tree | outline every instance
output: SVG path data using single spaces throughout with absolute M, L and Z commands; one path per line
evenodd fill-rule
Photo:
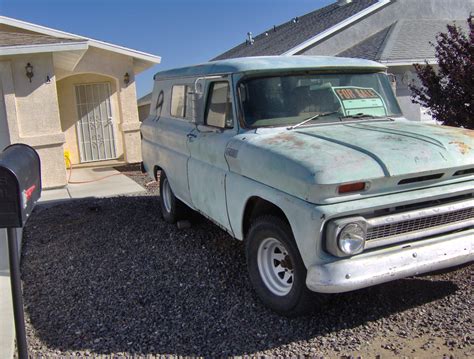
M 462 29 L 454 25 L 447 25 L 447 32 L 438 34 L 436 38 L 436 44 L 430 43 L 435 49 L 435 56 L 439 65 L 437 72 L 429 63 L 413 65 L 421 83 L 421 88 L 413 84 L 409 86 L 412 92 L 412 102 L 429 108 L 435 119 L 446 125 L 462 127 L 474 130 L 474 99 L 473 95 L 474 89 L 474 19 L 471 13 L 468 19 L 469 34 L 465 34 Z

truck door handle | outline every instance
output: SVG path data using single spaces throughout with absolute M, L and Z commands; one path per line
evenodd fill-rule
M 193 139 L 197 137 L 197 135 L 193 133 L 188 133 L 187 136 L 188 139 Z

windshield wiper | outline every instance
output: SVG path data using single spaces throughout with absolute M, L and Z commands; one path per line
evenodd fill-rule
M 287 127 L 287 130 L 292 130 L 318 118 L 326 116 L 337 113 L 339 113 L 339 111 L 333 111 L 331 112 L 321 113 L 310 117 L 301 122 L 296 124 L 292 126 Z
M 380 117 L 368 114 L 360 113 L 358 113 L 353 115 L 349 115 L 341 116 L 340 118 L 341 120 L 346 119 L 355 119 L 370 118 L 375 119 L 373 118 L 378 118 Z

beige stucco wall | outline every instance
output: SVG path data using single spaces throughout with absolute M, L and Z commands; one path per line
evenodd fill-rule
M 133 59 L 128 56 L 94 48 L 89 48 L 73 71 L 66 70 L 56 63 L 51 53 L 32 54 L 12 56 L 0 56 L 0 146 L 11 143 L 25 143 L 34 147 L 39 153 L 41 160 L 43 188 L 60 187 L 66 185 L 66 170 L 64 162 L 64 143 L 73 155 L 73 163 L 79 162 L 75 124 L 78 120 L 75 103 L 74 84 L 93 82 L 109 82 L 111 86 L 111 99 L 118 159 L 122 159 L 130 163 L 141 161 L 138 109 L 136 105 L 136 91 L 133 68 Z M 28 62 L 32 64 L 34 74 L 31 84 L 25 74 L 25 67 Z M 132 79 L 128 85 L 124 84 L 123 77 L 127 71 Z
M 7 120 L 6 116 L 5 101 L 4 99 L 2 87 L 0 85 L 0 151 L 4 149 L 6 146 L 10 144 L 10 137 L 9 133 Z
M 140 140 L 139 128 L 140 124 L 136 102 L 136 89 L 133 68 L 133 59 L 130 57 L 95 48 L 90 48 L 79 62 L 73 72 L 62 69 L 56 69 L 56 75 L 59 81 L 75 74 L 99 74 L 111 78 L 115 80 L 115 96 L 114 100 L 117 111 L 114 115 L 121 140 L 116 142 L 121 143 L 124 159 L 127 162 L 131 163 L 141 161 Z M 125 73 L 129 73 L 130 77 L 130 84 L 124 85 L 123 78 Z
M 49 188 L 63 186 L 66 182 L 66 171 L 63 163 L 63 145 L 65 138 L 61 130 L 54 73 L 53 60 L 51 54 L 31 54 L 19 56 L 1 57 L 0 62 L 0 74 L 3 97 L 3 105 L 5 112 L 10 139 L 11 143 L 25 143 L 34 147 L 39 153 L 41 160 L 42 179 L 44 188 Z M 31 83 L 25 74 L 25 67 L 28 62 L 33 65 L 34 76 Z M 46 82 L 46 76 L 50 76 L 50 83 Z
M 67 77 L 57 82 L 57 86 L 59 106 L 62 130 L 65 134 L 66 138 L 65 150 L 69 150 L 71 154 L 71 160 L 72 164 L 76 164 L 80 163 L 80 157 L 76 124 L 79 119 L 77 108 L 75 93 L 75 85 L 89 83 L 108 83 L 110 86 L 111 94 L 110 98 L 112 111 L 112 118 L 117 155 L 118 159 L 124 159 L 123 143 L 123 136 L 119 133 L 120 111 L 117 90 L 117 84 L 115 79 L 106 76 L 95 74 L 81 74 Z

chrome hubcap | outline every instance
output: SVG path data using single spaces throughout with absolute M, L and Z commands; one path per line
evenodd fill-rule
M 294 271 L 292 261 L 285 246 L 278 240 L 274 238 L 267 238 L 260 243 L 257 255 L 257 262 L 261 278 L 268 289 L 274 294 L 279 296 L 283 296 L 289 293 L 293 285 L 294 276 L 293 271 Z
M 166 211 L 169 213 L 171 212 L 171 195 L 172 195 L 170 186 L 167 178 L 165 178 L 162 183 L 163 189 L 162 193 L 163 199 L 163 203 Z

